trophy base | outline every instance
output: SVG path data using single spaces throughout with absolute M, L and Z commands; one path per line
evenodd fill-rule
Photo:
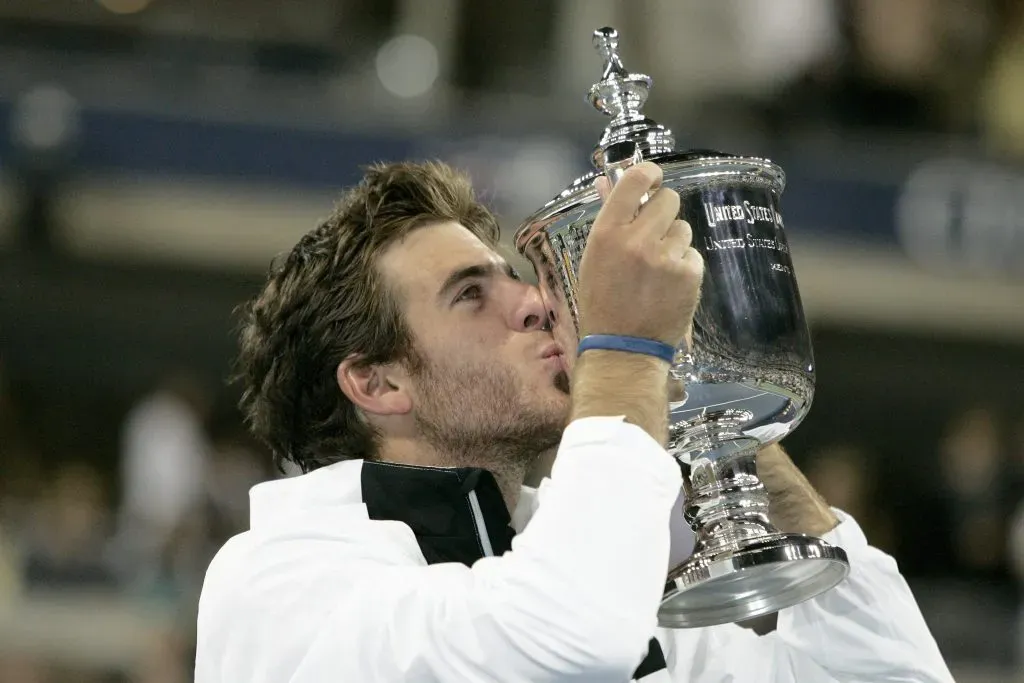
M 658 617 L 660 626 L 668 628 L 694 628 L 741 621 L 767 614 L 801 603 L 834 587 L 847 576 L 849 565 L 845 551 L 819 539 L 799 534 L 777 534 L 709 555 L 698 552 L 670 573 Z

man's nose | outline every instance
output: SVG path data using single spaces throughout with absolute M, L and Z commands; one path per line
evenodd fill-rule
M 523 288 L 518 305 L 514 310 L 511 322 L 514 330 L 522 331 L 550 330 L 551 326 L 550 318 L 539 289 L 533 285 L 523 284 Z

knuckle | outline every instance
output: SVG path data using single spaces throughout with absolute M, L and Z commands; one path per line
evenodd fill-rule
M 659 183 L 663 178 L 663 170 L 660 165 L 654 163 L 649 161 L 639 163 L 633 168 L 646 179 L 653 183 Z
M 628 167 L 620 180 L 627 180 L 630 182 L 645 182 L 650 172 L 641 165 L 636 165 L 634 166 Z
M 676 272 L 683 266 L 683 262 L 680 256 L 681 252 L 677 249 L 671 248 L 659 250 L 659 264 L 668 271 L 672 272 Z
M 670 188 L 663 188 L 663 191 L 668 192 L 668 201 L 672 209 L 674 214 L 678 215 L 679 210 L 681 203 L 681 198 L 678 192 Z
M 656 271 L 662 271 L 669 267 L 663 255 L 653 250 L 649 250 L 643 255 L 644 262 L 647 266 L 647 267 Z
M 681 263 L 684 252 L 675 241 L 670 238 L 667 238 L 659 250 L 659 254 L 662 260 L 670 264 L 677 264 Z
M 662 187 L 655 193 L 654 197 L 659 203 L 663 204 L 666 211 L 671 210 L 673 207 L 678 209 L 680 199 L 678 193 L 672 189 L 667 187 Z
M 690 278 L 694 272 L 694 266 L 685 259 L 679 259 L 676 263 L 679 275 L 685 279 Z
M 647 257 L 647 250 L 643 241 L 634 238 L 626 241 L 623 245 L 622 251 L 625 256 L 633 261 L 644 261 Z
M 639 190 L 657 185 L 662 180 L 662 171 L 660 167 L 650 162 L 643 162 L 627 169 L 619 183 L 620 185 L 624 183 L 630 187 Z
M 604 221 L 599 220 L 595 220 L 587 236 L 587 240 L 585 250 L 595 250 L 594 247 L 599 248 L 609 239 L 609 231 L 606 229 Z
M 690 272 L 695 276 L 702 279 L 705 271 L 705 267 L 703 259 L 697 258 L 692 259 L 687 259 L 685 262 Z

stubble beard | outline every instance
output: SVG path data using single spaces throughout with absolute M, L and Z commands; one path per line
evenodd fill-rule
M 413 371 L 421 388 L 416 413 L 417 426 L 424 439 L 439 455 L 442 466 L 480 467 L 506 477 L 522 478 L 541 454 L 557 446 L 568 419 L 568 401 L 557 400 L 529 402 L 519 377 L 511 368 L 495 364 L 483 366 L 448 365 L 420 360 Z M 561 373 L 551 380 L 554 387 L 568 396 L 569 383 L 566 375 Z

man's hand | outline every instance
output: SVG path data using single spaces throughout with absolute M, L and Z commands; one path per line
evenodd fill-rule
M 836 527 L 839 521 L 826 502 L 811 485 L 779 444 L 773 444 L 759 451 L 756 460 L 758 475 L 768 492 L 770 499 L 770 516 L 773 523 L 783 532 L 806 534 L 819 537 Z
M 690 327 L 699 299 L 704 266 L 702 256 L 691 246 L 692 234 L 690 224 L 678 218 L 681 198 L 674 190 L 662 186 L 662 169 L 654 163 L 644 162 L 629 168 L 610 192 L 606 183 L 598 188 L 605 201 L 592 226 L 579 268 L 579 303 L 581 334 L 612 334 L 654 339 L 677 347 Z M 642 203 L 647 195 L 651 200 Z
M 658 340 L 676 347 L 690 326 L 699 298 L 704 261 L 691 245 L 691 226 L 678 218 L 680 198 L 672 189 L 660 188 L 663 177 L 659 166 L 645 161 L 629 169 L 609 193 L 606 185 L 600 192 L 606 200 L 592 226 L 579 270 L 579 304 L 581 333 L 624 335 Z M 610 350 L 591 350 L 581 355 L 573 367 L 573 419 L 591 416 L 623 415 L 664 445 L 667 439 L 667 420 L 669 363 L 656 357 Z M 651 199 L 643 204 L 643 197 L 650 195 Z

